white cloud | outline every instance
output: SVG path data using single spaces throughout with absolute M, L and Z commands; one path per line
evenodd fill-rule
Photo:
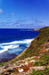
M 0 9 L 0 14 L 3 13 L 3 9 Z

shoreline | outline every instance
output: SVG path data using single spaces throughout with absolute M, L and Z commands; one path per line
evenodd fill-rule
M 5 52 L 9 50 L 7 49 L 11 49 L 18 48 L 20 44 L 28 44 L 34 39 L 26 39 L 22 40 L 19 40 L 18 42 L 18 40 L 10 42 L 4 43 L 0 43 L 0 54 Z
M 20 54 L 16 55 L 14 54 L 8 55 L 10 54 L 4 53 L 7 54 L 8 58 L 2 57 L 4 58 L 0 58 L 0 62 L 6 62 L 14 60 L 14 59 L 19 57 L 27 50 L 25 49 L 29 49 L 28 48 L 30 45 L 31 43 L 29 45 L 27 48 L 25 48 Z M 33 41 L 35 39 L 31 39 L 31 42 Z M 10 56 L 13 58 L 8 57 Z M 30 43 L 30 39 L 29 41 Z M 26 42 L 28 43 L 28 41 Z M 13 56 L 11 56 L 11 55 L 12 55 Z
M 27 46 L 26 50 L 25 48 L 23 52 L 18 55 L 15 59 L 17 59 L 23 55 L 30 46 L 31 44 L 31 42 L 28 48 Z M 11 60 L 14 61 L 14 59 Z M 31 41 L 32 42 L 34 39 Z

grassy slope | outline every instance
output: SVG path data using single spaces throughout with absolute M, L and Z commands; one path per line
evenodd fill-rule
M 49 50 L 43 53 L 40 53 L 40 50 L 44 49 L 42 48 L 46 46 L 44 44 L 46 43 L 46 45 L 49 41 L 49 27 L 45 27 L 45 28 L 40 29 L 40 33 L 39 34 L 32 42 L 30 46 L 30 47 L 25 50 L 23 51 L 25 52 L 23 52 L 18 56 L 14 59 L 13 60 L 6 63 L 1 64 L 3 65 L 11 63 L 13 63 L 17 60 L 20 60 L 28 57 L 37 56 L 39 55 L 40 56 L 39 61 L 34 63 L 34 66 L 47 66 L 48 65 L 49 67 Z M 32 74 L 31 72 L 30 75 L 49 75 L 49 68 L 46 68 L 46 69 L 42 71 L 43 70 L 36 70 L 38 71 L 32 70 Z
M 11 61 L 7 62 L 7 63 L 11 62 L 9 63 L 13 62 L 12 63 L 16 61 L 17 60 L 21 60 L 28 57 L 34 56 L 38 56 L 40 53 L 41 45 L 45 43 L 46 42 L 48 42 L 49 38 L 49 27 L 44 27 L 46 28 L 41 28 L 40 31 L 39 35 L 33 40 L 30 46 L 31 47 L 29 47 L 25 50 L 23 50 L 25 51 L 21 53 L 21 54 Z M 6 65 L 6 62 L 5 63 Z M 3 63 L 3 65 L 4 65 L 4 64 Z
M 32 42 L 29 48 L 28 48 L 22 53 L 17 57 L 14 59 L 22 59 L 36 55 L 36 56 L 40 54 L 39 51 L 40 53 L 41 45 L 44 44 L 46 42 L 48 42 L 49 38 L 49 27 L 44 27 L 46 28 L 41 28 L 40 31 L 39 35 L 33 40 L 35 41 L 32 41 Z

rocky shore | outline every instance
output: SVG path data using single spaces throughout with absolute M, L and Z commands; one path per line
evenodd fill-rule
M 0 64 L 0 75 L 49 75 L 49 27 L 44 28 L 40 29 L 40 33 L 32 42 L 30 46 L 31 47 L 29 47 L 25 50 L 18 56 L 14 59 L 3 66 Z
M 36 62 L 39 62 L 40 56 L 32 56 L 34 57 L 29 57 L 23 60 L 16 61 L 15 63 L 8 64 L 4 66 L 0 66 L 0 75 L 27 75 L 25 74 L 29 75 L 31 75 L 29 74 L 33 71 L 32 70 L 38 71 L 36 70 L 43 70 L 47 68 L 49 68 L 49 65 L 45 66 L 40 65 L 38 66 L 35 65 Z M 41 61 L 40 60 L 40 62 L 41 62 Z

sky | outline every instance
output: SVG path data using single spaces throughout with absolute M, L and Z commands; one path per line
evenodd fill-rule
M 42 27 L 49 26 L 49 0 L 0 0 L 0 28 L 38 28 Z

